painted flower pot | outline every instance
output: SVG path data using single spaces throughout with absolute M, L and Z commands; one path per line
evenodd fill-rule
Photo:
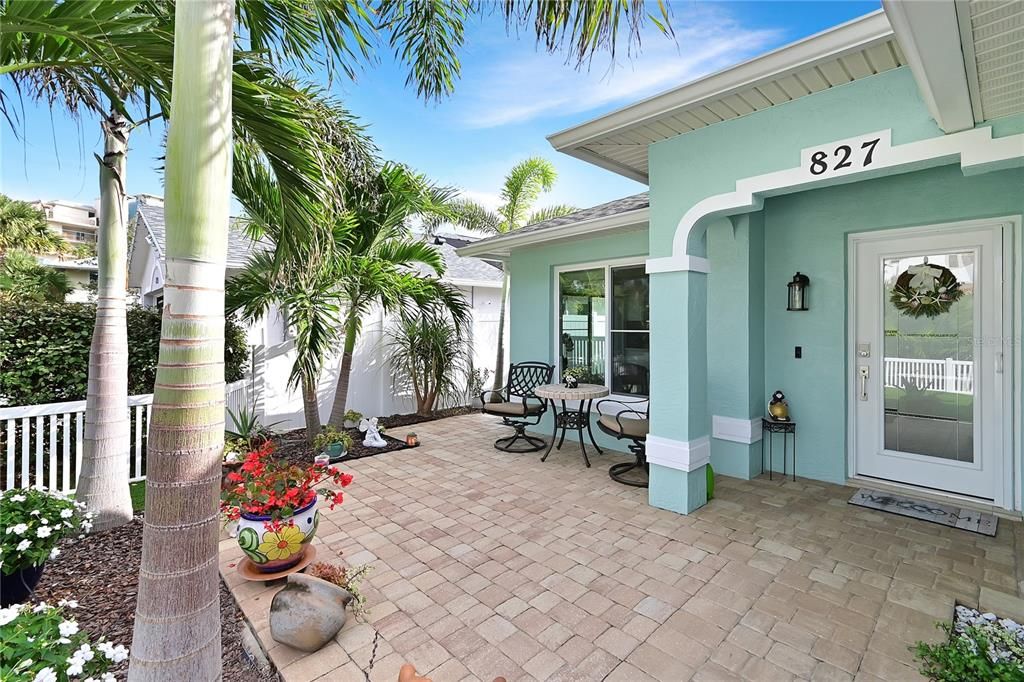
M 292 517 L 281 522 L 277 528 L 272 525 L 268 516 L 243 513 L 239 520 L 237 540 L 242 550 L 259 571 L 269 573 L 277 572 L 288 569 L 299 562 L 307 545 L 311 542 L 315 535 L 319 519 L 319 513 L 317 509 L 317 497 L 312 502 L 296 511 Z
M 31 595 L 42 576 L 45 564 L 35 566 L 26 566 L 10 574 L 0 574 L 0 607 L 6 608 L 14 604 L 23 603 Z

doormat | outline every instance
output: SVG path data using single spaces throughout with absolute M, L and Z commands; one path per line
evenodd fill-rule
M 855 505 L 939 524 L 989 536 L 996 536 L 998 518 L 992 514 L 935 502 L 915 499 L 908 497 L 861 488 L 849 499 L 849 504 Z

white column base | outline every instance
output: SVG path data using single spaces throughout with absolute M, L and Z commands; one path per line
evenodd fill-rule
M 649 434 L 646 441 L 646 454 L 648 462 L 672 469 L 688 472 L 696 470 L 710 462 L 710 440 L 709 436 L 703 436 L 690 441 L 679 441 Z

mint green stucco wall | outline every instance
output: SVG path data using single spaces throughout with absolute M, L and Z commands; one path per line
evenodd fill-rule
M 840 483 L 847 479 L 846 437 L 847 383 L 847 234 L 855 232 L 924 225 L 1024 213 L 1024 168 L 964 178 L 957 164 L 929 170 L 769 199 L 764 205 L 765 249 L 764 288 L 765 308 L 765 393 L 781 389 L 789 400 L 791 412 L 799 427 L 798 475 Z M 797 270 L 810 276 L 810 311 L 800 313 L 786 312 L 786 284 Z M 708 359 L 713 364 L 729 361 L 713 348 Z M 802 346 L 803 359 L 794 359 L 794 346 Z M 713 273 L 719 264 L 712 262 Z
M 555 315 L 553 282 L 555 268 L 568 265 L 592 263 L 616 259 L 647 256 L 648 231 L 639 229 L 615 235 L 570 241 L 547 245 L 515 249 L 509 261 L 511 287 L 509 301 L 510 329 L 510 357 L 512 363 L 533 360 L 556 364 L 553 342 L 555 337 L 554 322 Z M 602 447 L 625 450 L 626 445 L 606 437 L 595 428 L 594 436 Z M 544 434 L 550 434 L 551 425 L 550 413 L 536 430 Z M 570 439 L 576 434 L 570 433 Z

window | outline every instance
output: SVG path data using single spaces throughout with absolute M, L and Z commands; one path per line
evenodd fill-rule
M 567 368 L 578 367 L 584 370 L 583 382 L 607 385 L 613 393 L 647 396 L 649 391 L 649 313 L 648 278 L 643 263 L 618 266 L 604 265 L 558 272 L 558 374 Z

